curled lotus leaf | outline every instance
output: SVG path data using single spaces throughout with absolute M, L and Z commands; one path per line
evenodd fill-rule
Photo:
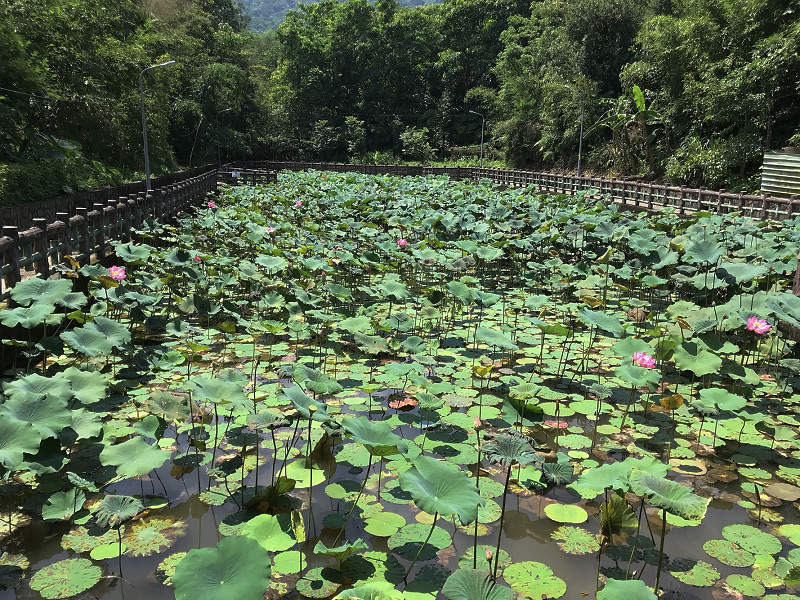
M 710 499 L 698 496 L 692 492 L 690 488 L 679 483 L 660 477 L 639 473 L 632 478 L 631 483 L 634 493 L 640 496 L 647 496 L 651 505 L 686 519 L 697 519 L 704 516 Z
M 399 479 L 400 487 L 411 495 L 414 502 L 420 509 L 430 514 L 438 514 L 445 517 L 457 516 L 463 525 L 477 519 L 477 508 L 483 501 L 473 481 L 456 466 L 420 454 L 413 462 L 411 468 L 400 475 Z

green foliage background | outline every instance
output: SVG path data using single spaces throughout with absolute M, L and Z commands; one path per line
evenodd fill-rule
M 470 110 L 487 115 L 486 158 L 519 167 L 575 168 L 582 95 L 586 101 L 585 165 L 596 172 L 731 189 L 756 189 L 763 150 L 800 144 L 800 27 L 798 0 L 457 0 L 410 8 L 391 0 L 327 0 L 290 10 L 276 30 L 254 33 L 275 5 L 249 0 L 243 5 L 233 0 L 0 0 L 0 202 L 18 202 L 141 176 L 142 167 L 137 74 L 143 67 L 171 58 L 178 64 L 146 74 L 151 160 L 156 173 L 186 166 L 240 158 L 393 161 L 467 160 L 477 155 L 482 120 Z

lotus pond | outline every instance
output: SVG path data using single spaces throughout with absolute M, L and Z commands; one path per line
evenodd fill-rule
M 587 196 L 552 196 L 436 177 L 409 178 L 311 172 L 281 174 L 275 186 L 223 188 L 214 200 L 172 226 L 148 225 L 129 243 L 117 244 L 115 265 L 70 265 L 57 280 L 26 279 L 11 291 L 16 307 L 0 312 L 6 331 L 0 424 L 0 598 L 203 599 L 320 598 L 488 600 L 580 598 L 685 599 L 800 598 L 800 377 L 795 338 L 800 327 L 800 300 L 790 293 L 800 239 L 799 222 L 761 223 L 730 216 L 624 213 Z

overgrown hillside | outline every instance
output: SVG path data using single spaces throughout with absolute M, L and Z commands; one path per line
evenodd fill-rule
M 275 28 L 282 22 L 289 11 L 297 8 L 299 4 L 298 0 L 242 0 L 243 12 L 250 18 L 249 27 L 253 32 L 261 32 Z M 435 2 L 438 0 L 399 0 L 400 6 L 413 7 Z
M 173 58 L 174 66 L 148 72 L 144 77 L 152 164 L 156 172 L 202 162 L 246 158 L 381 161 L 426 161 L 476 155 L 484 115 L 487 156 L 511 165 L 569 170 L 576 167 L 581 106 L 585 108 L 583 167 L 592 171 L 713 188 L 756 190 L 763 151 L 800 143 L 800 24 L 797 0 L 487 0 L 448 0 L 411 9 L 391 0 L 326 0 L 290 10 L 276 31 L 252 32 L 238 0 L 119 0 L 0 0 L 0 202 L 34 199 L 141 173 L 143 162 L 137 76 L 143 68 Z M 267 6 L 248 0 L 248 10 L 258 18 Z

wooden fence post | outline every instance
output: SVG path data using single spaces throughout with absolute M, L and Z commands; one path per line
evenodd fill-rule
M 39 233 L 35 235 L 33 242 L 33 250 L 40 256 L 35 262 L 36 272 L 46 280 L 50 274 L 49 261 L 49 243 L 47 237 L 47 219 L 43 218 L 32 218 L 33 226 L 39 230 Z
M 11 239 L 10 247 L 6 253 L 7 259 L 11 268 L 5 277 L 7 290 L 13 288 L 21 279 L 21 275 L 19 263 L 20 254 L 19 249 L 19 230 L 17 226 L 2 226 L 3 235 Z
M 61 262 L 66 255 L 71 255 L 72 251 L 72 246 L 71 231 L 69 213 L 63 212 L 56 212 L 56 220 L 62 222 L 64 226 L 59 235 L 58 242 L 57 262 Z

